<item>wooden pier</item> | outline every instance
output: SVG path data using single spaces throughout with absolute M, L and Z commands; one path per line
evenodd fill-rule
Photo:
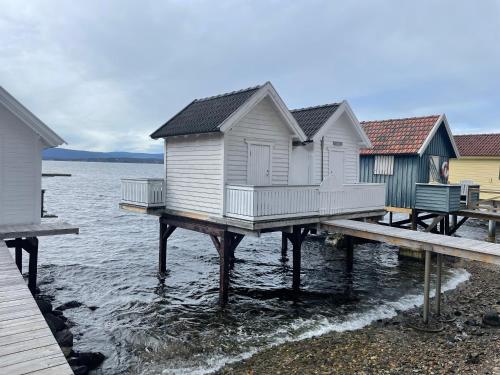
M 4 241 L 0 240 L 0 374 L 12 375 L 23 374 L 43 375 L 47 374 L 56 375 L 69 375 L 73 373 L 39 309 L 14 262 Z
M 445 255 L 500 265 L 500 244 L 492 244 L 487 242 L 456 237 L 445 236 L 436 234 L 392 227 L 351 220 L 332 220 L 321 223 L 321 229 L 344 234 L 348 236 L 357 237 L 391 244 L 425 252 L 424 298 L 424 310 L 423 317 L 424 323 L 428 322 L 430 309 L 429 305 L 430 285 L 431 253 L 437 253 L 436 310 L 436 314 L 440 315 L 441 305 L 441 289 L 442 255 Z M 448 234 L 443 230 L 442 234 Z

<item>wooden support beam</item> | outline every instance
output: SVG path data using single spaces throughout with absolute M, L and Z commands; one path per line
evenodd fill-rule
M 19 271 L 22 275 L 22 239 L 20 238 L 16 238 L 15 241 L 15 261 L 16 265 L 19 270 Z
M 423 316 L 423 320 L 426 325 L 429 320 L 429 309 L 430 287 L 430 281 L 431 259 L 431 251 L 425 251 L 425 257 L 424 280 L 424 295 Z
M 288 234 L 284 232 L 282 232 L 281 247 L 281 254 L 282 258 L 286 258 L 287 257 L 288 243 Z
M 300 292 L 300 283 L 301 261 L 301 248 L 302 240 L 301 231 L 300 227 L 294 227 L 292 236 L 293 238 L 292 244 L 293 246 L 293 269 L 292 288 L 294 292 Z
M 438 317 L 441 313 L 441 296 L 442 274 L 442 254 L 437 254 L 436 257 L 437 262 L 436 267 L 437 265 L 436 276 L 436 294 L 435 298 L 436 308 L 436 314 Z
M 457 224 L 456 219 L 456 215 L 452 215 L 455 217 L 455 224 L 450 228 L 449 235 L 453 235 L 468 219 L 469 218 L 465 216 L 461 218 L 461 219 Z
M 346 267 L 348 271 L 348 272 L 352 272 L 353 268 L 354 256 L 354 240 L 352 236 L 347 236 L 345 237 L 346 241 Z
M 190 230 L 206 234 L 211 234 L 219 237 L 227 230 L 227 226 L 220 224 L 189 218 L 182 217 L 170 215 L 165 215 L 160 217 L 160 222 L 169 225 L 188 230 Z
M 166 273 L 166 269 L 167 247 L 167 240 L 175 230 L 177 227 L 173 225 L 169 225 L 165 223 L 160 220 L 159 239 L 159 272 L 160 276 L 164 276 Z
M 426 227 L 424 231 L 427 232 L 432 232 L 436 227 L 442 219 L 444 217 L 440 215 L 439 215 L 435 217 L 434 218 L 430 224 Z
M 29 249 L 29 255 L 28 282 L 28 286 L 33 295 L 36 293 L 37 268 L 38 252 L 38 246 L 39 242 L 36 237 L 30 237 L 25 240 Z

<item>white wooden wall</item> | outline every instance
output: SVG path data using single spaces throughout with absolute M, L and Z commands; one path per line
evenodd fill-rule
M 227 164 L 226 169 L 226 180 L 228 184 L 247 184 L 248 145 L 245 140 L 255 142 L 261 141 L 265 143 L 272 143 L 272 149 L 271 153 L 272 161 L 272 178 L 271 180 L 272 184 L 287 184 L 289 171 L 289 157 L 291 149 L 291 133 L 288 128 L 274 108 L 269 99 L 266 98 L 258 104 L 237 124 L 229 131 L 225 135 L 226 160 Z
M 0 225 L 27 224 L 40 224 L 41 208 L 41 154 L 43 146 L 39 136 L 30 129 L 9 111 L 0 104 Z
M 323 171 L 325 179 L 328 175 L 329 167 L 329 150 L 335 149 L 344 151 L 344 183 L 355 183 L 359 182 L 359 143 L 361 140 L 351 124 L 347 115 L 343 114 L 330 128 L 325 135 L 323 159 L 324 167 Z M 322 179 L 321 176 L 321 141 L 314 142 L 314 153 L 312 166 L 313 170 L 312 184 L 320 184 Z M 342 146 L 334 146 L 333 141 L 338 142 L 342 142 Z
M 198 212 L 220 216 L 222 213 L 223 191 L 223 139 L 221 134 L 211 134 L 209 135 L 196 135 L 185 137 L 170 138 L 167 142 L 165 155 L 166 161 L 166 207 L 172 210 Z

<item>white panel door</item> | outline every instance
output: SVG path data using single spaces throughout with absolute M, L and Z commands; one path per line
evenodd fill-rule
M 255 144 L 248 144 L 248 159 L 247 182 L 250 185 L 271 185 L 271 145 Z
M 311 177 L 310 175 L 312 168 L 312 153 L 304 146 L 295 146 L 292 150 L 289 171 L 289 185 L 305 185 L 310 184 Z
M 336 177 L 335 180 L 341 186 L 344 182 L 344 151 L 336 150 L 330 150 L 329 155 L 329 175 L 332 176 L 332 175 Z

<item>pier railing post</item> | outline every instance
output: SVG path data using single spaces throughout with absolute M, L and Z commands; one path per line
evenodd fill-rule
M 424 282 L 424 293 L 423 316 L 423 321 L 426 325 L 429 320 L 429 308 L 430 286 L 430 282 L 431 260 L 431 251 L 427 250 L 425 252 L 425 259 Z

